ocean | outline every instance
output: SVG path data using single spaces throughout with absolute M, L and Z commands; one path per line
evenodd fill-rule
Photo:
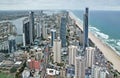
M 120 11 L 90 11 L 89 14 L 89 31 L 91 32 L 103 42 L 109 46 L 114 50 L 116 51 L 116 53 L 120 55 Z M 83 20 L 83 16 L 84 12 L 82 11 L 75 10 L 73 11 L 72 11 L 76 16 L 78 18 L 81 20 Z

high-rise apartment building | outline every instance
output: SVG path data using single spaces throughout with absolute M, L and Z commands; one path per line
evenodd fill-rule
M 41 9 L 40 14 L 38 21 L 39 19 L 39 24 L 38 22 L 36 28 L 37 32 L 37 38 L 40 38 L 42 33 L 42 31 L 43 19 L 42 14 L 43 16 L 43 11 Z
M 87 68 L 90 67 L 92 68 L 92 66 L 94 63 L 94 58 L 95 60 L 94 56 L 95 52 L 95 48 L 93 47 L 87 47 L 86 50 L 86 66 Z
M 46 39 L 48 35 L 47 32 L 47 25 L 44 21 L 42 27 L 42 36 L 45 40 Z
M 0 51 L 7 52 L 11 52 L 12 49 L 16 50 L 15 49 L 17 41 L 16 43 L 16 37 L 17 33 L 16 26 L 14 25 L 10 22 L 1 22 L 0 25 Z M 11 36 L 15 38 L 14 39 L 12 38 L 13 39 L 10 38 Z M 15 45 L 14 46 L 14 44 L 15 44 Z M 12 52 L 13 52 L 13 51 L 12 50 Z
M 85 78 L 85 57 L 83 56 L 79 56 L 75 58 L 75 78 Z
M 71 45 L 68 47 L 69 60 L 69 62 L 70 66 L 71 64 L 74 65 L 75 65 L 75 58 L 77 54 L 77 46 Z
M 39 23 L 38 22 L 36 27 L 37 33 L 37 38 L 40 38 L 41 36 L 41 24 Z
M 59 39 L 55 39 L 53 43 L 53 56 L 54 62 L 61 63 L 61 40 Z

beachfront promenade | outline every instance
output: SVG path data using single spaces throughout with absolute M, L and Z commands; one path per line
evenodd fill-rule
M 90 32 L 89 33 L 89 39 L 94 43 L 96 47 L 100 49 L 100 50 L 104 55 L 107 60 L 111 62 L 112 62 L 113 66 L 114 69 L 118 70 L 119 73 L 120 71 L 120 56 L 112 49 L 104 43 L 94 35 Z M 75 20 L 76 25 L 83 31 L 83 26 L 79 19 L 76 18 L 73 13 L 69 12 L 70 17 Z

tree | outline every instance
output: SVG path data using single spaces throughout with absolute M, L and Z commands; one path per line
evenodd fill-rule
M 5 57 L 8 58 L 9 56 L 9 54 L 6 54 Z
M 61 67 L 65 64 L 63 63 L 57 63 L 58 64 L 56 65 Z
M 17 70 L 17 68 L 13 66 L 10 70 L 10 73 L 15 73 Z
M 70 30 L 70 29 L 68 29 L 67 31 L 69 34 Z

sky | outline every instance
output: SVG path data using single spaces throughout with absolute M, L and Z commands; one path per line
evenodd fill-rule
M 120 10 L 120 0 L 0 0 L 0 10 L 32 10 L 47 9 L 69 9 L 80 10 L 86 8 L 84 7 L 88 7 L 92 10 Z

